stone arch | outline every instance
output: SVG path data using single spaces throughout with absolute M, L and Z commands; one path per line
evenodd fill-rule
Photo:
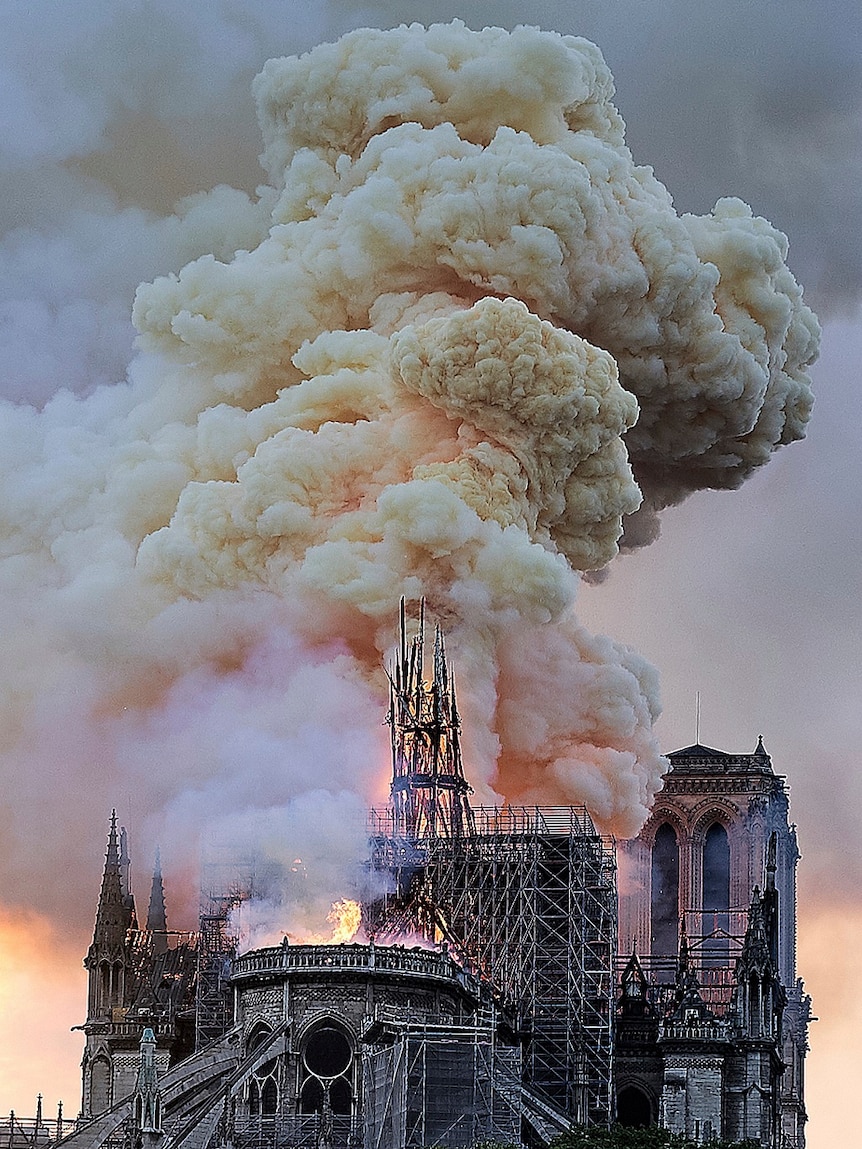
M 109 1109 L 112 1103 L 112 1067 L 109 1058 L 104 1053 L 99 1053 L 92 1059 L 89 1069 L 89 1097 L 90 1115 L 97 1116 Z
M 654 1125 L 656 1121 L 656 1105 L 650 1091 L 644 1087 L 641 1082 L 627 1082 L 618 1088 L 616 1101 L 617 1107 L 617 1123 L 624 1127 L 642 1127 Z
M 655 806 L 648 820 L 638 836 L 651 850 L 655 839 L 655 835 L 663 824 L 667 823 L 671 824 L 677 835 L 678 841 L 682 842 L 688 835 L 687 820 L 685 810 L 669 802 L 664 802 Z
M 266 1022 L 262 1021 L 257 1021 L 251 1028 L 246 1036 L 245 1043 L 246 1053 L 251 1053 L 257 1048 L 269 1037 L 272 1032 L 272 1026 Z
M 693 842 L 696 846 L 702 846 L 703 840 L 710 826 L 716 822 L 721 822 L 730 837 L 734 834 L 741 821 L 741 814 L 738 808 L 729 801 L 711 795 L 709 798 L 697 804 L 692 810 L 690 816 L 690 835 Z
M 713 825 L 720 824 L 726 832 L 729 847 L 730 869 L 730 905 L 735 904 L 735 877 L 739 872 L 741 861 L 740 835 L 744 836 L 740 812 L 730 801 L 712 796 L 694 806 L 691 815 L 691 877 L 690 892 L 692 909 L 704 907 L 704 875 L 703 862 L 706 837 Z

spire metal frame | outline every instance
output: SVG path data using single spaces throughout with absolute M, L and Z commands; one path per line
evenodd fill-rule
M 472 831 L 472 815 L 468 797 L 471 789 L 464 776 L 460 744 L 460 719 L 457 708 L 453 672 L 446 659 L 444 639 L 439 624 L 435 629 L 432 680 L 425 681 L 424 653 L 425 635 L 425 602 L 421 601 L 418 631 L 408 643 L 404 599 L 400 606 L 400 628 L 398 656 L 389 669 L 390 699 L 387 721 L 390 727 L 393 771 L 391 797 L 398 836 L 406 838 L 421 838 L 434 835 L 451 836 Z

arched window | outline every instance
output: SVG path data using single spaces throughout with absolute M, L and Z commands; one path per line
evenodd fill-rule
M 109 962 L 104 961 L 99 964 L 99 990 L 97 1007 L 98 1011 L 104 1013 L 109 1010 L 111 1003 L 111 967 Z
M 702 931 L 705 939 L 703 950 L 705 964 L 722 964 L 728 960 L 729 942 L 730 874 L 730 852 L 727 831 L 721 823 L 716 822 L 709 827 L 704 840 L 702 860 L 703 890 L 702 906 L 703 912 Z
M 652 853 L 651 884 L 651 954 L 675 957 L 678 948 L 679 894 L 679 849 L 676 833 L 670 824 L 664 823 L 656 833 Z
M 111 1067 L 109 1061 L 102 1057 L 97 1057 L 92 1064 L 90 1074 L 90 1111 L 92 1116 L 97 1116 L 106 1111 L 111 1106 Z
M 278 1088 L 273 1075 L 266 1078 L 263 1082 L 261 1093 L 261 1112 L 263 1116 L 271 1116 L 276 1114 L 278 1109 Z M 274 1063 L 267 1063 L 272 1064 L 274 1070 Z
M 312 1030 L 303 1043 L 300 1106 L 303 1113 L 321 1112 L 327 1107 L 335 1116 L 350 1116 L 353 1111 L 355 1061 L 353 1043 L 347 1033 L 335 1023 L 327 1021 Z
M 323 1083 L 315 1077 L 308 1077 L 302 1087 L 300 1099 L 300 1111 L 305 1114 L 318 1113 L 323 1111 L 325 1093 Z
M 255 1069 L 248 1083 L 247 1099 L 249 1115 L 255 1117 L 267 1117 L 277 1115 L 279 1106 L 279 1058 L 271 1058 Z M 265 1023 L 258 1023 L 252 1030 L 245 1041 L 248 1054 L 259 1048 L 270 1038 L 272 1031 Z
M 762 1033 L 762 984 L 756 975 L 752 974 L 749 979 L 748 993 L 749 997 L 749 1034 L 753 1037 L 760 1037 Z
M 652 1124 L 652 1107 L 649 1098 L 644 1091 L 636 1086 L 631 1085 L 621 1089 L 617 1098 L 617 1119 L 619 1124 L 624 1127 L 644 1127 Z
M 252 1078 L 248 1085 L 248 1108 L 250 1116 L 258 1116 L 260 1113 L 260 1090 L 259 1085 L 256 1079 Z
M 330 1086 L 330 1104 L 333 1114 L 348 1116 L 352 1113 L 352 1093 L 350 1085 L 346 1078 L 342 1076 L 335 1079 Z
M 706 912 L 728 910 L 730 906 L 730 852 L 727 832 L 723 825 L 717 822 L 708 829 L 705 839 L 703 850 L 703 908 Z
M 120 962 L 114 964 L 112 973 L 111 1000 L 112 1005 L 123 1005 L 123 966 Z

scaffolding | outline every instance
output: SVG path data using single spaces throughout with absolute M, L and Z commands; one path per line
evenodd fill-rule
M 371 867 L 374 888 L 386 890 L 364 907 L 368 935 L 384 942 L 415 934 L 430 942 L 447 941 L 463 963 L 484 976 L 507 1009 L 517 1017 L 525 1039 L 522 1081 L 578 1123 L 607 1124 L 612 1114 L 612 1044 L 615 989 L 616 921 L 615 861 L 611 843 L 601 837 L 584 807 L 537 807 L 471 808 L 459 747 L 459 724 L 452 673 L 446 662 L 442 633 L 436 629 L 433 681 L 423 681 L 424 602 L 420 610 L 418 633 L 409 644 L 402 600 L 398 655 L 390 674 L 390 711 L 393 774 L 391 807 L 370 812 Z
M 520 1049 L 498 1042 L 493 1017 L 475 1026 L 398 1024 L 389 1042 L 362 1054 L 363 1079 L 364 1149 L 414 1149 L 434 1145 L 452 1149 L 484 1142 L 515 1144 L 520 1141 L 520 1113 L 512 1095 L 512 1083 L 517 1083 L 520 1075 Z
M 233 1024 L 233 1015 L 230 985 L 231 962 L 236 952 L 236 939 L 228 933 L 228 922 L 231 906 L 227 904 L 221 913 L 201 913 L 198 952 L 198 964 L 196 986 L 196 1022 L 195 1047 L 197 1051 L 223 1035 Z
M 233 1000 L 230 982 L 232 962 L 240 945 L 243 907 L 279 888 L 284 879 L 283 868 L 252 845 L 233 839 L 229 836 L 212 836 L 202 844 L 197 982 L 196 987 L 196 1051 L 223 1034 L 233 1025 Z
M 525 1040 L 522 1080 L 579 1123 L 606 1124 L 610 1117 L 616 914 L 614 854 L 595 829 L 586 809 L 575 807 L 474 808 L 474 832 L 451 838 L 402 839 L 394 835 L 398 822 L 392 810 L 371 811 L 372 868 L 391 875 L 390 891 L 367 911 L 368 926 L 379 940 L 392 940 L 407 932 L 450 944 L 462 962 L 484 976 L 517 1019 Z
M 255 857 L 229 841 L 211 839 L 204 844 L 201 857 L 201 881 L 195 1011 L 196 1015 L 195 1050 L 199 1050 L 228 1031 L 233 1023 L 233 1001 L 230 983 L 232 963 L 238 948 L 236 917 L 238 909 L 254 892 Z

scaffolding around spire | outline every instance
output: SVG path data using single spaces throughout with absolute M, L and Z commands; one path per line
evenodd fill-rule
M 390 808 L 370 811 L 370 891 L 364 906 L 364 924 L 369 937 L 384 943 L 419 937 L 430 943 L 446 942 L 464 965 L 479 974 L 491 991 L 516 1017 L 524 1042 L 523 1081 L 573 1121 L 607 1124 L 612 1114 L 611 1073 L 616 890 L 613 855 L 583 807 L 471 807 L 461 756 L 460 729 L 453 679 L 439 626 L 435 631 L 433 680 L 424 681 L 424 603 L 420 606 L 418 633 L 408 642 L 405 609 L 402 601 L 398 655 L 389 673 L 393 778 Z
M 425 625 L 425 601 L 421 601 L 418 631 L 408 643 L 405 604 L 402 598 L 400 612 L 400 633 L 397 659 L 389 668 L 390 702 L 387 720 L 391 731 L 392 775 L 391 790 L 395 835 L 416 841 L 431 837 L 454 838 L 473 831 L 474 822 L 468 796 L 471 789 L 464 776 L 460 744 L 460 720 L 457 709 L 453 672 L 446 659 L 444 637 L 439 624 L 435 628 L 432 680 L 426 682 L 424 661 Z

